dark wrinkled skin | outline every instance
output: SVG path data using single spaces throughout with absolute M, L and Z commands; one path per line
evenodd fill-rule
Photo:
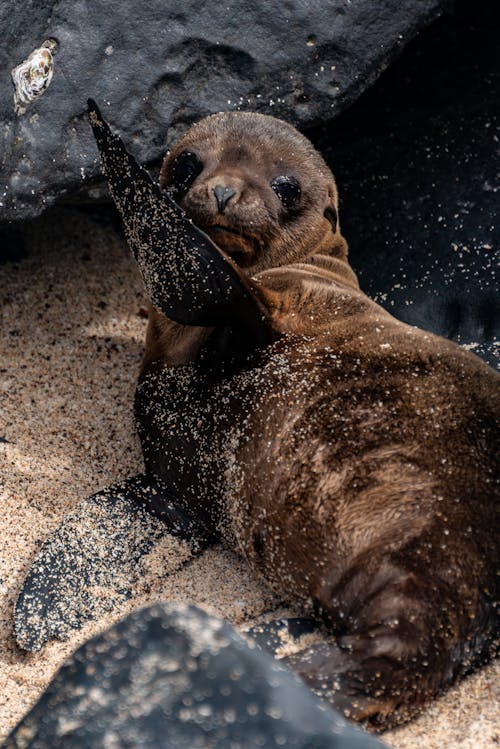
M 147 346 L 136 397 L 136 413 L 147 469 L 171 487 L 181 505 L 245 556 L 253 566 L 284 597 L 310 603 L 337 638 L 285 659 L 314 689 L 349 716 L 379 729 L 404 721 L 458 677 L 487 660 L 498 643 L 498 513 L 498 375 L 476 357 L 448 341 L 399 322 L 363 294 L 347 261 L 347 247 L 336 221 L 337 193 L 332 175 L 312 146 L 289 125 L 261 115 L 222 113 L 195 124 L 166 157 L 161 174 L 160 187 L 174 195 L 189 217 L 235 262 L 242 286 L 241 306 L 208 321 L 186 326 L 165 316 L 175 289 L 168 272 L 168 258 L 176 247 L 165 246 L 165 267 L 155 274 Z M 185 150 L 196 153 L 204 166 L 187 191 L 178 191 L 171 182 L 176 158 Z M 276 175 L 294 175 L 302 189 L 294 211 L 286 210 L 269 184 Z M 221 213 L 216 186 L 235 190 Z M 260 318 L 242 314 L 253 303 Z

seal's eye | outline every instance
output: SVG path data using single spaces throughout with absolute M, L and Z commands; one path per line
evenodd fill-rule
M 203 169 L 203 164 L 195 153 L 189 151 L 185 151 L 180 153 L 175 160 L 169 182 L 177 195 L 185 193 Z
M 292 176 L 281 175 L 274 178 L 270 183 L 273 190 L 277 195 L 285 208 L 289 209 L 294 207 L 298 203 L 301 193 L 300 183 Z

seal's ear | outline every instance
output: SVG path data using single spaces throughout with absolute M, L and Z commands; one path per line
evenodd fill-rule
M 253 335 L 257 342 L 264 343 L 276 337 L 263 294 L 235 263 L 216 246 L 207 235 L 195 226 L 176 203 L 153 182 L 148 174 L 127 151 L 120 138 L 110 130 L 94 101 L 88 99 L 88 114 L 113 199 L 121 215 L 127 239 L 139 266 L 147 292 L 154 306 L 172 320 L 186 325 L 243 327 Z
M 327 204 L 324 213 L 324 217 L 330 222 L 334 235 L 338 229 L 338 212 L 337 208 L 338 204 L 338 197 L 336 185 L 333 178 L 328 186 Z
M 329 234 L 329 253 L 334 256 L 342 260 L 347 262 L 348 252 L 348 246 L 346 241 L 341 232 L 338 219 L 338 195 L 335 182 L 332 180 L 328 187 L 328 191 L 327 204 L 323 214 L 325 218 L 331 225 L 331 234 Z
M 338 217 L 336 208 L 334 206 L 330 206 L 325 209 L 324 214 L 325 218 L 331 223 L 333 233 L 336 233 L 337 229 L 338 221 Z

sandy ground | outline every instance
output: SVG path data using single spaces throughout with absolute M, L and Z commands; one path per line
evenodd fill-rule
M 208 606 L 239 625 L 279 605 L 237 556 L 217 546 L 169 576 L 159 575 L 153 567 L 135 599 L 99 622 L 87 626 L 66 642 L 52 642 L 39 654 L 29 655 L 18 650 L 12 638 L 12 617 L 15 598 L 30 564 L 43 541 L 78 500 L 111 483 L 141 470 L 141 454 L 132 419 L 132 400 L 147 321 L 141 313 L 145 301 L 141 283 L 124 241 L 108 226 L 74 210 L 60 209 L 27 226 L 26 237 L 31 257 L 17 264 L 0 265 L 1 334 L 0 353 L 0 439 L 0 456 L 0 740 L 34 703 L 65 657 L 83 641 L 133 607 L 158 600 L 181 599 Z M 383 736 L 392 747 L 492 749 L 500 744 L 500 660 L 456 686 L 411 724 Z

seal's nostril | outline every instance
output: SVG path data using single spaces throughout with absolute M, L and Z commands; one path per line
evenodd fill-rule
M 221 214 L 223 213 L 227 203 L 236 193 L 235 189 L 231 187 L 226 187 L 222 185 L 217 185 L 213 188 L 213 192 L 217 201 L 218 209 Z

